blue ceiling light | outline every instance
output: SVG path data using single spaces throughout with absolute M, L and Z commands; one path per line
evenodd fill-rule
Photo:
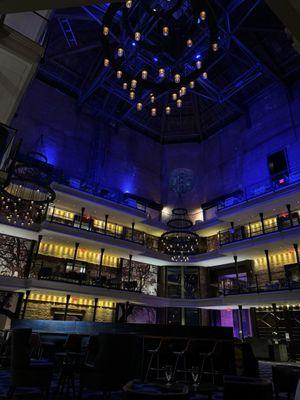
M 201 59 L 201 54 L 198 54 L 194 57 L 198 60 Z
M 133 42 L 131 43 L 134 48 L 136 46 L 136 42 Z
M 153 60 L 154 62 L 158 62 L 158 58 L 156 57 L 154 57 Z

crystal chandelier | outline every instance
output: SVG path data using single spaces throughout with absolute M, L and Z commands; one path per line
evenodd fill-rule
M 172 210 L 172 215 L 171 219 L 167 223 L 168 227 L 171 229 L 163 234 L 160 239 L 160 251 L 170 256 L 171 260 L 175 262 L 188 262 L 191 256 L 201 253 L 200 246 L 200 239 L 198 235 L 190 230 L 193 225 L 192 221 L 188 217 L 188 211 L 184 208 L 176 208 Z

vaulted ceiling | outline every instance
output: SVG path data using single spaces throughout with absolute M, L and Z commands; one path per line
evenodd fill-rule
M 102 33 L 102 23 L 108 5 L 94 5 L 56 11 L 50 23 L 47 50 L 38 74 L 39 78 L 67 93 L 76 99 L 78 112 L 87 112 L 96 117 L 115 123 L 123 123 L 162 143 L 202 141 L 235 119 L 246 114 L 249 104 L 263 91 L 270 86 L 278 84 L 288 86 L 300 78 L 300 56 L 293 48 L 292 41 L 281 22 L 272 12 L 263 0 L 211 0 L 218 25 L 219 39 L 219 51 L 207 68 L 208 79 L 198 78 L 194 90 L 188 90 L 181 109 L 172 108 L 172 115 L 166 115 L 163 111 L 168 100 L 165 93 L 158 98 L 158 112 L 155 118 L 151 117 L 148 106 L 140 112 L 136 110 L 136 101 L 131 101 L 116 76 L 114 70 L 103 66 L 104 55 Z M 124 37 L 124 46 L 126 53 L 130 55 L 131 63 L 138 65 L 146 61 L 152 70 L 158 69 L 157 57 L 137 44 L 133 46 L 130 38 Z M 131 23 L 143 28 L 144 35 L 152 35 L 153 19 L 145 12 L 140 11 L 146 0 L 133 0 Z M 197 38 L 184 61 L 187 69 L 198 54 L 205 51 L 203 36 L 200 32 Z M 177 0 L 152 0 L 153 6 L 168 7 Z M 117 16 L 114 24 L 120 28 L 120 36 L 123 30 L 122 19 Z M 187 12 L 183 7 L 189 0 L 182 1 L 183 13 Z

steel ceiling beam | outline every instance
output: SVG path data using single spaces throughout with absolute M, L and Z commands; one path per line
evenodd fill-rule
M 102 4 L 116 2 L 125 2 L 125 0 L 0 0 L 0 14 L 4 14 L 36 11 L 53 9 L 66 8 L 85 6 L 96 4 Z

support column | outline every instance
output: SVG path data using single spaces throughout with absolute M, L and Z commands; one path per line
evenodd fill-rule
M 261 223 L 262 229 L 262 233 L 265 234 L 265 230 L 264 219 L 264 215 L 261 211 L 261 213 L 259 213 L 259 215 Z
M 27 290 L 26 293 L 23 306 L 22 314 L 21 319 L 24 319 L 25 315 L 28 302 L 31 291 L 29 290 Z
M 298 244 L 296 243 L 293 244 L 293 245 L 296 257 L 296 261 L 298 265 L 298 269 L 300 273 L 300 260 L 298 248 Z
M 235 270 L 236 278 L 239 291 L 240 289 L 239 274 L 238 264 L 237 260 L 237 256 L 235 254 L 234 257 Z
M 50 220 L 52 223 L 54 218 L 56 206 L 54 205 L 53 204 L 53 208 Z
M 286 204 L 286 206 L 288 213 L 291 226 L 292 228 L 293 224 L 293 221 L 291 209 L 291 205 L 290 204 Z
M 270 284 L 272 281 L 272 276 L 270 264 L 269 255 L 269 251 L 267 250 L 263 251 L 265 252 L 266 259 L 268 272 L 268 278 Z
M 34 258 L 34 251 L 36 243 L 36 241 L 32 241 L 30 247 L 28 254 L 28 255 L 25 267 L 24 268 L 24 278 L 26 279 L 28 278 L 30 274 L 31 268 Z M 19 239 L 17 238 L 17 240 L 21 240 Z
M 79 227 L 81 230 L 82 226 L 82 223 L 84 215 L 85 209 L 85 207 L 83 207 L 81 208 L 80 221 Z
M 239 328 L 239 336 L 242 341 L 244 340 L 244 336 L 243 323 L 242 306 L 243 305 L 238 305 L 238 312 Z
M 106 235 L 107 231 L 108 219 L 109 215 L 107 214 L 106 213 L 105 218 L 104 232 Z
M 76 242 L 75 245 L 75 249 L 74 251 L 73 262 L 72 270 L 73 272 L 75 267 L 77 256 L 79 246 L 79 242 Z
M 101 248 L 100 259 L 99 265 L 99 269 L 98 276 L 100 280 L 102 274 L 102 270 L 104 255 L 105 249 L 103 248 Z
M 34 257 L 34 261 L 33 264 L 35 265 L 39 252 L 40 245 L 42 241 L 43 237 L 43 235 L 39 235 L 38 237 L 37 246 L 36 244 L 36 249 Z
M 94 301 L 94 305 L 93 316 L 93 320 L 91 321 L 95 322 L 96 318 L 97 309 L 98 303 L 98 298 L 95 298 Z
M 135 222 L 132 222 L 131 238 L 132 241 L 134 241 L 134 234 Z
M 69 306 L 69 302 L 70 302 L 71 295 L 68 294 L 66 297 L 66 302 L 64 316 L 64 321 L 66 321 L 67 317 L 68 310 Z
M 130 253 L 129 257 L 129 261 L 128 272 L 128 282 L 132 281 L 131 280 L 131 274 L 132 270 L 131 272 L 132 266 L 132 256 Z

